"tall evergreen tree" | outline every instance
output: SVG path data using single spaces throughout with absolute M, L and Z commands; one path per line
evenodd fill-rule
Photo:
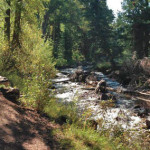
M 131 25 L 133 41 L 132 46 L 133 44 L 133 46 L 132 50 L 137 52 L 137 58 L 139 58 L 148 57 L 150 48 L 149 39 L 150 41 L 150 10 L 149 1 L 147 0 L 131 0 L 133 1 L 128 0 L 124 0 L 123 6 L 125 18 L 128 23 L 129 24 Z
M 112 22 L 113 18 L 112 11 L 108 9 L 106 2 L 106 0 L 83 0 L 82 3 L 84 4 L 86 12 L 85 13 L 86 17 L 89 21 L 89 27 L 90 29 L 88 34 L 88 38 L 90 42 L 89 57 L 90 57 L 94 60 L 99 61 L 99 58 L 101 57 L 107 56 L 107 58 L 111 55 L 110 48 L 110 43 L 111 29 L 110 25 Z

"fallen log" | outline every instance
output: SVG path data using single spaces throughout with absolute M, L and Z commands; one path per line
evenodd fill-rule
M 53 83 L 62 83 L 60 82 L 64 83 L 70 81 L 70 79 L 68 78 L 64 79 L 61 80 L 57 79 L 52 80 Z
M 112 87 L 107 87 L 105 88 L 109 91 L 120 93 L 121 92 L 117 92 L 117 89 L 111 88 Z M 80 88 L 83 90 L 95 90 L 95 87 L 82 87 L 84 88 Z
M 80 89 L 85 90 L 95 90 L 95 88 L 94 87 L 88 88 L 90 87 L 84 87 Z
M 106 87 L 107 90 L 113 92 L 125 94 L 129 96 L 131 96 L 137 99 L 138 100 L 145 102 L 145 104 L 147 104 L 150 109 L 150 93 L 148 92 L 146 93 L 139 91 L 125 90 L 115 89 L 111 87 Z M 95 87 L 84 87 L 81 89 L 86 90 L 95 90 Z
M 123 91 L 123 94 L 128 94 L 132 96 L 136 96 L 142 98 L 149 100 L 150 100 L 150 94 L 146 93 L 145 93 L 138 91 L 126 90 L 128 91 Z
M 148 108 L 150 114 L 150 100 L 139 97 L 134 97 L 139 100 L 138 101 L 137 103 L 141 105 L 145 108 Z

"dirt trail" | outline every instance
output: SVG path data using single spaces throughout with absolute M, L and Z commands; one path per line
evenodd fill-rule
M 47 118 L 43 117 L 40 116 L 36 111 L 26 110 L 15 104 L 3 97 L 2 93 L 0 93 L 0 150 L 53 150 L 57 149 L 56 150 L 60 149 L 56 139 L 57 138 L 52 136 L 52 129 L 57 128 L 57 126 L 50 122 Z

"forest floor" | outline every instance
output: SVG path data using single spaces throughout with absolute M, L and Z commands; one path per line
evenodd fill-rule
M 36 111 L 23 108 L 20 106 L 8 100 L 0 93 L 0 150 L 53 150 L 58 150 L 60 145 L 57 141 L 57 137 L 52 135 L 53 128 L 54 129 L 60 128 L 60 126 L 56 124 L 51 122 L 48 118 L 42 116 L 38 113 Z

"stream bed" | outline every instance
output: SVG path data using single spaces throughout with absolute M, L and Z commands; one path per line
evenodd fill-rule
M 103 119 L 105 128 L 107 128 L 118 125 L 125 129 L 140 129 L 146 126 L 145 119 L 147 118 L 138 116 L 139 111 L 140 112 L 144 112 L 146 108 L 140 107 L 139 107 L 137 103 L 137 99 L 135 99 L 132 97 L 128 98 L 126 95 L 115 93 L 117 92 L 111 92 L 116 98 L 115 104 L 111 107 L 106 108 L 108 107 L 103 108 L 101 104 L 102 100 L 99 100 L 99 95 L 94 92 L 96 91 L 92 90 L 86 90 L 85 86 L 87 86 L 85 83 L 75 82 L 70 81 L 68 75 L 72 74 L 79 68 L 68 68 L 64 69 L 61 69 L 59 73 L 57 73 L 57 77 L 53 80 L 54 86 L 56 90 L 56 97 L 59 101 L 63 103 L 67 103 L 76 102 L 77 108 L 79 114 L 82 114 L 84 111 L 89 110 L 91 111 L 91 115 L 89 119 L 97 121 L 98 120 Z M 110 79 L 105 75 L 103 73 L 94 71 L 96 75 L 100 80 L 103 79 L 107 82 L 107 86 L 117 89 L 125 90 L 118 82 L 112 79 Z M 87 70 L 93 67 L 89 66 L 86 66 L 88 67 L 83 67 L 84 70 Z

